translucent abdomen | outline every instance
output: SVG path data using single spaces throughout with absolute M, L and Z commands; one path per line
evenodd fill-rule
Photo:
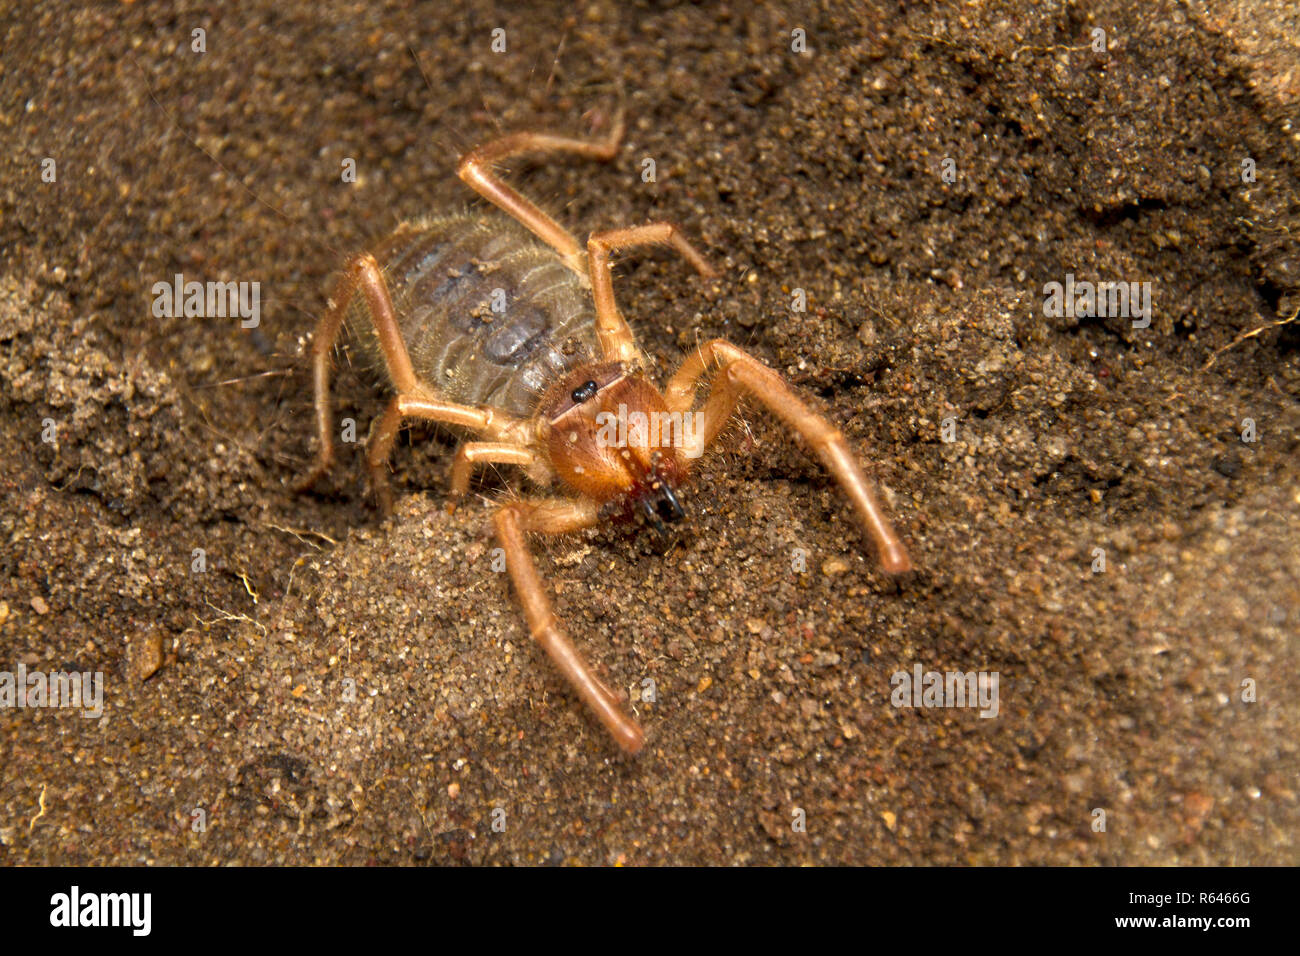
M 539 399 L 554 378 L 600 356 L 590 292 L 554 252 L 509 220 L 462 215 L 429 220 L 399 230 L 372 251 L 385 275 L 402 334 L 416 374 L 439 395 L 462 404 L 497 406 L 517 417 L 530 417 Z M 364 295 L 357 294 L 349 308 L 346 324 L 372 365 L 383 373 L 385 367 Z

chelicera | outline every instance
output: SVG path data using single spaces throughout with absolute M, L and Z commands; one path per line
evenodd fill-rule
M 310 488 L 334 461 L 329 387 L 331 354 L 342 328 L 348 326 L 396 394 L 370 428 L 366 455 L 373 490 L 385 514 L 392 509 L 386 462 L 403 423 L 421 419 L 453 426 L 473 438 L 458 447 L 451 470 L 451 494 L 465 496 L 476 464 L 516 464 L 541 488 L 558 488 L 558 495 L 503 501 L 491 518 L 531 635 L 621 747 L 632 754 L 644 746 L 643 731 L 575 649 L 556 616 L 527 544 L 527 536 L 568 534 L 613 519 L 638 517 L 661 532 L 686 516 L 679 492 L 690 478 L 699 454 L 715 439 L 744 397 L 752 398 L 803 439 L 838 482 L 885 572 L 909 571 L 911 562 L 842 434 L 801 400 L 778 373 L 726 339 L 712 339 L 690 354 L 661 390 L 651 380 L 649 363 L 615 302 L 609 256 L 648 244 L 670 244 L 703 277 L 716 273 L 676 226 L 663 221 L 591 234 L 584 249 L 573 235 L 495 174 L 493 164 L 523 153 L 565 153 L 604 161 L 615 157 L 624 129 L 621 112 L 601 142 L 523 131 L 489 143 L 461 158 L 458 176 L 507 215 L 454 215 L 403 226 L 372 250 L 350 259 L 310 345 L 320 450 L 300 489 Z M 697 388 L 708 379 L 709 391 L 701 404 Z

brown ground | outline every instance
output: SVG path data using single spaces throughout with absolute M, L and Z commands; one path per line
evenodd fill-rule
M 1299 322 L 1270 329 L 1205 362 L 1242 333 L 1291 317 L 1300 305 L 1300 16 L 1285 2 L 966 3 L 772 6 L 485 3 L 477 9 L 283 1 L 239 4 L 14 5 L 0 16 L 0 383 L 0 666 L 105 671 L 106 718 L 27 710 L 0 711 L 0 863 L 522 862 L 645 863 L 1297 863 Z M 530 643 L 504 576 L 492 573 L 484 504 L 444 513 L 449 441 L 419 432 L 395 456 L 398 514 L 382 524 L 366 499 L 357 444 L 321 496 L 290 492 L 310 453 L 310 395 L 300 351 L 340 262 L 400 220 L 468 201 L 452 170 L 459 151 L 506 128 L 582 129 L 584 111 L 609 107 L 621 79 L 633 121 L 622 155 L 608 167 L 568 162 L 519 169 L 518 180 L 580 230 L 671 217 L 725 268 L 712 285 L 665 252 L 627 258 L 618 284 L 624 308 L 666 370 L 701 337 L 731 336 L 790 375 L 870 458 L 921 570 L 898 587 L 873 570 L 833 484 L 762 414 L 750 413 L 692 488 L 693 525 L 667 554 L 618 529 L 545 544 L 540 561 L 571 631 L 616 687 L 654 679 L 659 702 L 636 705 L 651 741 L 639 760 L 621 758 Z M 180 271 L 190 278 L 262 282 L 262 327 L 249 332 L 230 319 L 153 319 L 150 287 Z M 913 666 L 1000 672 L 1001 714 L 891 708 L 890 674 Z M 1043 288 L 1066 276 L 1152 282 L 1153 325 L 1043 317 Z M 382 398 L 345 370 L 338 410 L 366 426 Z M 144 683 L 138 668 L 161 639 L 167 661 Z M 790 53 L 792 28 L 807 29 L 811 56 Z M 357 159 L 360 182 L 340 183 L 342 158 Z M 1109 53 L 1089 49 L 1093 26 L 1108 30 Z M 808 290 L 808 314 L 789 310 L 793 287 Z M 657 159 L 658 183 L 640 182 L 644 156 Z M 496 26 L 507 29 L 508 53 L 487 49 Z M 207 29 L 207 53 L 190 52 L 192 28 Z M 207 551 L 208 573 L 191 573 L 192 548 Z M 808 573 L 791 571 L 793 549 L 808 550 Z M 45 156 L 56 159 L 57 183 L 39 178 Z

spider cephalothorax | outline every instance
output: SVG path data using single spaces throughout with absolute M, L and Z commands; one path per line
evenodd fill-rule
M 671 412 L 661 392 L 640 372 L 616 362 L 580 367 L 556 383 L 542 403 L 539 430 L 556 477 L 573 492 L 600 503 L 602 516 L 615 520 L 641 518 L 662 534 L 666 525 L 685 517 L 676 488 L 689 473 L 689 463 L 701 450 L 693 411 Z
M 516 464 L 542 486 L 559 484 L 561 497 L 509 499 L 496 509 L 492 520 L 532 635 L 625 751 L 636 753 L 645 742 L 640 728 L 580 656 L 558 622 L 528 548 L 526 534 L 565 534 L 611 520 L 638 518 L 660 532 L 686 515 L 678 493 L 698 457 L 735 413 L 742 396 L 755 400 L 802 438 L 838 481 L 885 570 L 896 574 L 912 567 L 906 551 L 886 519 L 872 488 L 839 431 L 809 409 L 777 373 L 725 339 L 708 340 L 692 351 L 662 390 L 645 375 L 646 361 L 614 300 L 609 253 L 653 243 L 669 243 L 706 278 L 716 273 L 674 226 L 663 222 L 593 234 L 585 251 L 571 234 L 494 174 L 493 163 L 523 152 L 560 151 L 601 159 L 614 157 L 624 128 L 620 114 L 606 142 L 591 142 L 533 133 L 514 134 L 473 151 L 459 163 L 460 178 L 540 239 L 540 244 L 506 222 L 475 216 L 451 216 L 400 229 L 370 253 L 352 258 L 311 346 L 320 452 L 300 487 L 310 487 L 333 463 L 329 390 L 329 354 L 346 319 L 385 372 L 396 395 L 372 426 L 366 452 L 371 478 L 381 509 L 391 510 L 386 461 L 403 422 L 417 418 L 456 425 L 478 437 L 458 448 L 450 475 L 453 495 L 465 495 L 476 464 Z M 697 404 L 697 388 L 707 378 L 711 386 L 705 402 Z

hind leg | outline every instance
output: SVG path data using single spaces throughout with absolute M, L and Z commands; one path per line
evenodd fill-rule
M 523 153 L 546 152 L 566 152 L 589 158 L 607 161 L 615 156 L 624 132 L 623 112 L 621 108 L 615 118 L 613 129 L 604 141 L 591 141 L 540 133 L 522 132 L 511 134 L 478 147 L 463 157 L 458 165 L 458 175 L 471 188 L 521 223 L 540 239 L 557 251 L 566 265 L 583 278 L 587 279 L 587 260 L 577 239 L 534 203 L 524 197 L 500 178 L 492 168 L 493 164 Z
M 315 464 L 295 487 L 299 491 L 309 490 L 332 466 L 334 459 L 329 383 L 331 353 L 342 327 L 347 309 L 358 289 L 364 294 L 391 380 L 399 393 L 418 390 L 418 383 L 402 338 L 385 278 L 374 257 L 366 253 L 353 257 L 348 263 L 336 293 L 314 333 L 310 352 L 313 372 L 314 402 L 319 443 Z

